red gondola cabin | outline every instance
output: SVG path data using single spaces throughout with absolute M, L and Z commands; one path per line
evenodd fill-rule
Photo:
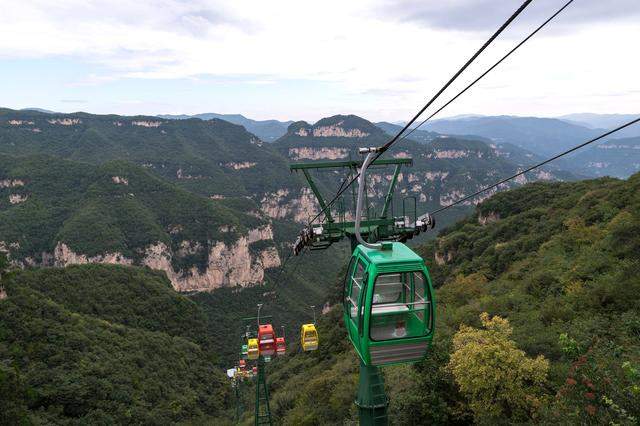
M 259 351 L 260 355 L 269 357 L 275 355 L 275 335 L 271 324 L 265 324 L 259 326 L 258 334 L 259 346 Z
M 280 356 L 285 355 L 286 351 L 285 337 L 279 337 L 277 338 L 276 339 L 276 351 L 278 356 Z

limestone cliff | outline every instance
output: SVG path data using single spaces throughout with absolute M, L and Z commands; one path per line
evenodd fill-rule
M 259 284 L 264 280 L 265 269 L 280 267 L 281 261 L 275 245 L 255 251 L 250 250 L 250 244 L 260 241 L 268 241 L 273 239 L 273 231 L 270 225 L 251 230 L 230 244 L 220 241 L 209 243 L 207 263 L 203 269 L 193 266 L 186 270 L 175 270 L 172 262 L 175 257 L 184 257 L 205 249 L 201 243 L 189 241 L 180 242 L 178 249 L 174 251 L 164 243 L 160 242 L 150 245 L 143 250 L 143 256 L 138 260 L 131 259 L 117 252 L 89 256 L 73 251 L 65 242 L 58 242 L 54 250 L 53 256 L 42 256 L 53 266 L 62 267 L 74 264 L 101 263 L 127 265 L 140 265 L 164 271 L 177 291 L 206 291 L 225 286 L 249 286 Z

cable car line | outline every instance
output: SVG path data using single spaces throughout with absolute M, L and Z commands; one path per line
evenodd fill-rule
M 532 32 L 492 66 L 471 83 L 462 90 L 455 96 L 415 127 L 401 137 L 400 141 L 406 138 L 439 113 L 482 79 L 516 51 L 530 39 L 567 8 L 575 0 L 570 0 Z
M 501 26 L 450 79 L 421 109 L 403 128 L 403 129 L 390 140 L 379 148 L 377 155 L 373 158 L 373 162 L 394 143 L 398 140 L 403 133 L 418 119 L 427 108 L 433 104 L 437 99 L 477 58 L 512 22 L 533 0 L 526 0 Z M 308 228 L 312 224 L 333 205 L 338 198 L 359 178 L 359 172 L 345 185 L 341 185 L 341 188 L 337 193 L 326 205 L 307 225 Z M 558 14 L 557 12 L 554 17 Z
M 432 216 L 450 208 L 478 195 L 486 191 L 494 188 L 515 178 L 542 166 L 588 145 L 604 138 L 623 129 L 639 122 L 640 122 L 640 117 L 637 118 L 626 123 L 599 136 L 583 143 L 530 167 L 507 178 L 503 179 L 498 182 L 483 188 L 450 204 L 437 209 L 427 214 Z
M 379 154 L 372 160 L 374 161 L 397 141 L 400 136 L 417 120 L 428 107 L 432 105 L 443 92 L 469 67 L 475 60 L 511 23 L 527 6 L 529 6 L 532 0 L 526 0 L 502 25 L 475 53 L 450 79 L 420 110 L 404 127 L 399 133 L 379 149 Z

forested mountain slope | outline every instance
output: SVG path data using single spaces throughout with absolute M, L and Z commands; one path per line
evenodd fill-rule
M 497 142 L 504 142 L 511 143 L 540 155 L 546 156 L 553 155 L 598 135 L 602 133 L 602 129 L 592 129 L 558 119 L 548 118 L 507 116 L 483 116 L 455 119 L 447 119 L 435 120 L 426 124 L 423 129 L 441 133 L 455 135 L 475 135 L 485 137 Z
M 391 137 L 374 124 L 355 115 L 343 115 L 324 118 L 313 125 L 303 122 L 291 123 L 286 134 L 272 144 L 266 144 L 240 126 L 217 119 L 204 121 L 198 119 L 172 120 L 150 117 L 101 116 L 82 113 L 72 114 L 47 114 L 35 111 L 17 111 L 2 109 L 0 113 L 0 153 L 18 156 L 43 154 L 96 164 L 114 160 L 124 160 L 140 166 L 196 194 L 217 200 L 227 200 L 228 206 L 266 216 L 272 220 L 304 223 L 317 212 L 317 205 L 311 192 L 298 174 L 291 174 L 288 169 L 289 162 L 329 159 L 360 159 L 356 152 L 358 147 L 380 145 Z M 511 150 L 499 145 L 490 148 L 484 141 L 453 138 L 440 138 L 426 145 L 407 139 L 389 152 L 390 156 L 415 158 L 413 168 L 402 172 L 396 211 L 400 215 L 402 197 L 416 197 L 419 211 L 436 208 L 520 169 L 525 162 L 509 158 Z M 372 177 L 373 198 L 379 199 L 386 190 L 386 179 L 390 178 L 393 169 L 386 168 Z M 527 179 L 573 179 L 573 175 L 551 168 L 545 168 L 539 173 L 530 175 L 515 183 L 520 185 Z M 342 177 L 331 173 L 318 180 L 320 190 L 326 194 L 334 193 Z
M 231 389 L 218 362 L 213 340 L 207 331 L 205 314 L 197 304 L 174 291 L 164 274 L 140 268 L 97 265 L 84 265 L 58 269 L 46 269 L 13 273 L 2 277 L 0 297 L 0 424 L 166 424 L 189 420 L 211 423 L 226 410 Z
M 270 190 L 273 183 L 283 185 L 292 181 L 287 169 L 286 161 L 271 148 L 241 126 L 217 119 L 204 121 L 199 119 L 171 120 L 147 116 L 94 115 L 85 113 L 63 114 L 47 114 L 34 111 L 17 111 L 0 108 L 0 153 L 15 155 L 48 154 L 63 158 L 99 164 L 116 159 L 125 160 L 149 169 L 189 190 L 208 197 L 226 197 L 250 196 Z
M 254 134 L 266 142 L 271 142 L 277 139 L 286 133 L 288 127 L 292 121 L 264 120 L 256 120 L 250 119 L 240 114 L 228 114 L 206 113 L 192 115 L 160 115 L 157 117 L 168 119 L 182 119 L 197 118 L 203 120 L 219 119 L 243 126 L 248 131 Z
M 412 167 L 404 167 L 398 181 L 398 189 L 395 195 L 395 213 L 400 216 L 402 209 L 402 198 L 415 197 L 418 212 L 433 210 L 457 200 L 483 187 L 512 174 L 531 164 L 536 157 L 517 147 L 506 144 L 490 144 L 484 141 L 452 137 L 440 137 L 426 144 L 407 139 L 396 144 L 385 154 L 385 158 L 413 158 Z M 389 140 L 390 136 L 374 124 L 354 115 L 338 115 L 323 119 L 312 125 L 305 122 L 297 122 L 290 125 L 287 134 L 273 144 L 283 156 L 287 156 L 291 162 L 304 162 L 312 160 L 335 160 L 362 159 L 356 150 L 360 147 L 380 146 Z M 372 168 L 369 173 L 370 196 L 374 201 L 383 199 L 393 171 L 392 167 L 382 168 Z M 505 184 L 501 189 L 517 186 L 532 180 L 576 179 L 573 175 L 550 166 L 520 178 L 510 184 Z M 343 175 L 336 171 L 330 170 L 322 172 L 313 172 L 324 185 L 334 191 L 339 187 Z M 476 200 L 469 200 L 460 208 L 465 212 Z
M 632 137 L 630 138 L 621 138 L 611 139 L 602 143 L 578 152 L 574 155 L 567 157 L 564 161 L 571 169 L 583 174 L 590 174 L 598 176 L 610 176 L 614 177 L 625 178 L 640 171 L 640 137 Z
M 11 260 L 24 266 L 34 265 L 59 266 L 76 263 L 96 262 L 146 265 L 166 272 L 177 290 L 205 290 L 227 285 L 248 285 L 262 282 L 265 269 L 279 267 L 280 259 L 273 240 L 273 230 L 268 220 L 256 214 L 251 201 L 215 200 L 201 197 L 163 179 L 143 168 L 123 161 L 111 161 L 97 166 L 45 156 L 17 157 L 0 155 L 0 250 L 8 253 Z
M 483 424 L 509 424 L 527 422 L 547 424 L 636 424 L 640 416 L 640 202 L 640 173 L 625 181 L 606 178 L 575 183 L 537 183 L 496 195 L 478 206 L 474 215 L 441 233 L 437 240 L 420 248 L 437 288 L 437 329 L 432 352 L 426 360 L 416 365 L 385 368 L 387 391 L 391 399 L 390 414 L 393 424 L 465 424 L 472 421 Z M 320 320 L 321 349 L 314 353 L 295 353 L 271 366 L 272 408 L 282 424 L 333 424 L 358 419 L 353 402 L 357 385 L 357 357 L 347 342 L 341 319 L 340 293 L 341 279 L 335 278 L 334 308 Z

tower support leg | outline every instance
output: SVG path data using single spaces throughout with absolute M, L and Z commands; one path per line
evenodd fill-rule
M 367 366 L 360 359 L 360 371 L 358 392 L 356 401 L 359 411 L 359 424 L 362 426 L 384 426 L 388 425 L 387 409 L 389 402 L 384 389 L 384 380 L 378 367 L 374 366 Z
M 255 413 L 255 425 L 272 425 L 271 413 L 270 412 L 268 387 L 266 381 L 265 364 L 261 356 L 258 360 L 256 390 Z

